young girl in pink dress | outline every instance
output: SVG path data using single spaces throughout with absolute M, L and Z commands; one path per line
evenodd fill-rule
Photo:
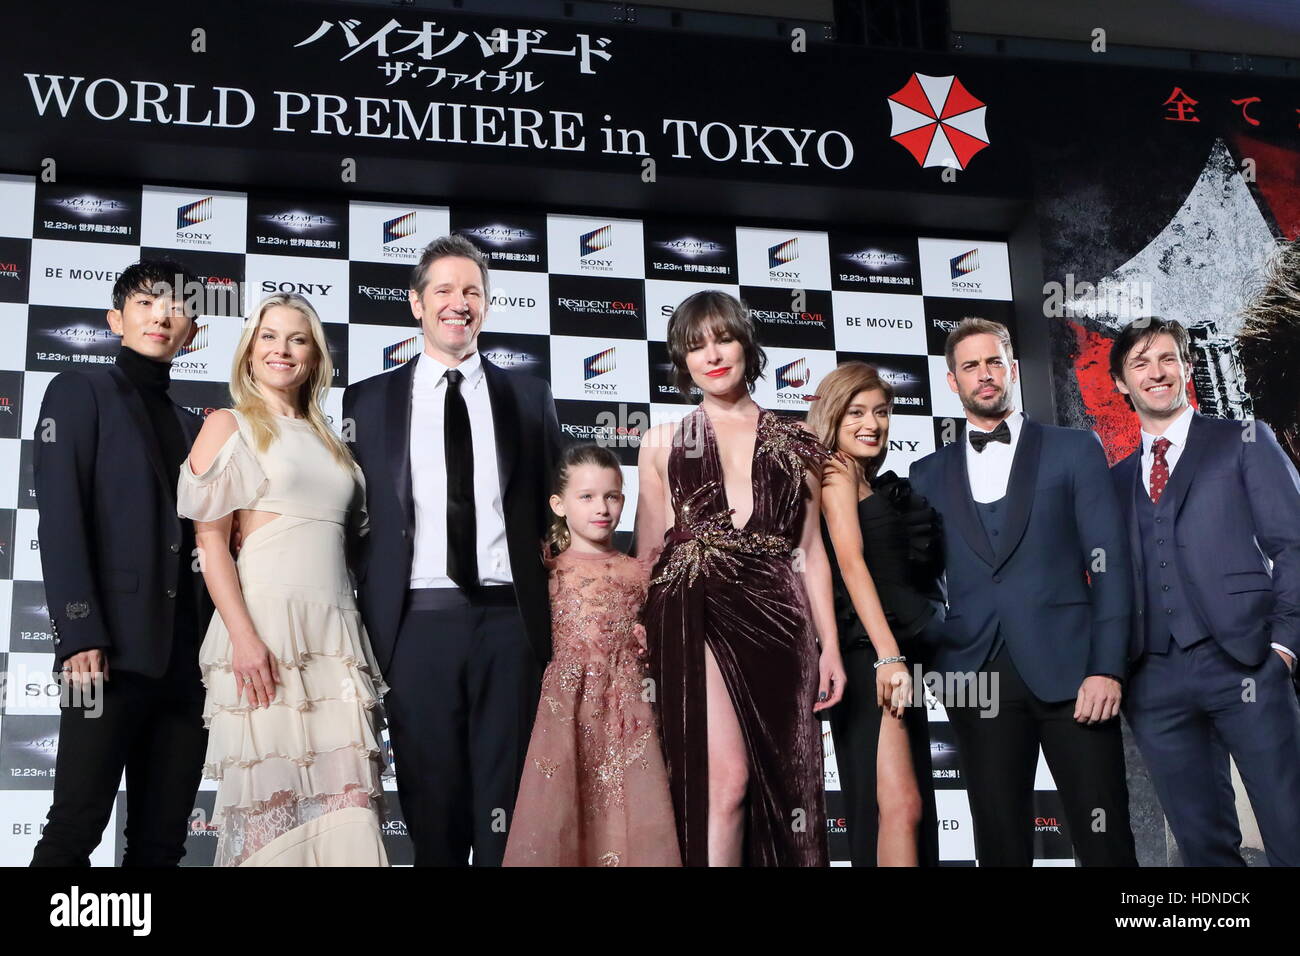
M 616 455 L 596 445 L 575 445 L 563 452 L 550 505 L 555 514 L 544 552 L 550 573 L 553 655 L 543 677 L 539 707 L 530 742 L 504 858 L 505 866 L 681 866 L 675 827 L 652 701 L 656 698 L 643 668 L 645 629 L 637 622 L 647 588 L 649 568 L 612 547 L 612 536 L 623 510 L 622 475 Z

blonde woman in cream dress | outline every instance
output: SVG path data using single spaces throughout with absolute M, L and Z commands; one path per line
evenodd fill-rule
M 346 559 L 348 538 L 365 531 L 364 480 L 345 446 L 332 432 L 320 406 L 334 375 L 321 321 L 308 301 L 297 294 L 276 294 L 263 301 L 245 327 L 230 376 L 234 409 L 212 412 L 179 473 L 178 511 L 194 521 L 204 576 L 217 609 L 200 652 L 209 738 L 204 774 L 219 781 L 213 820 L 219 831 L 216 864 L 252 866 L 387 866 L 380 825 L 383 797 L 379 699 L 385 691 L 358 614 Z M 238 558 L 231 554 L 232 528 L 238 522 Z

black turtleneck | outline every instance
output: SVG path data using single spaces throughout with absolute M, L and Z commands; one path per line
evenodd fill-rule
M 188 455 L 189 444 L 177 414 L 177 409 L 168 394 L 171 364 L 148 358 L 124 345 L 120 349 L 116 364 L 125 373 L 141 397 L 161 452 L 165 473 L 172 480 L 164 483 L 164 492 L 172 510 L 176 508 L 176 483 L 180 468 Z M 194 641 L 197 635 L 195 623 L 197 612 L 193 587 L 178 587 L 175 623 L 175 633 L 181 641 Z M 177 558 L 179 565 L 178 582 L 192 581 L 191 564 L 195 541 L 192 521 L 181 520 L 182 542 Z

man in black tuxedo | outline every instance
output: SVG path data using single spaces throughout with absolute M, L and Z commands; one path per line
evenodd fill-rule
M 1300 710 L 1291 683 L 1300 641 L 1300 478 L 1266 423 L 1212 419 L 1193 411 L 1187 397 L 1192 358 L 1186 330 L 1178 323 L 1151 317 L 1133 322 L 1116 337 L 1110 356 L 1110 375 L 1141 421 L 1141 446 L 1111 470 L 1130 534 L 1137 599 L 1129 649 L 1134 664 L 1124 708 L 1187 866 L 1244 866 L 1228 758 L 1235 760 L 1253 807 L 1271 866 L 1300 866 Z
M 1127 538 L 1101 445 L 1093 433 L 1038 424 L 1014 410 L 1012 394 L 1016 373 L 1008 330 L 999 323 L 968 317 L 951 332 L 946 344 L 949 387 L 960 397 L 968 425 L 959 439 L 911 466 L 910 480 L 943 517 L 949 611 L 933 661 L 951 691 L 945 702 L 957 742 L 972 812 L 979 865 L 1033 865 L 1033 783 L 1040 744 L 1063 802 L 1077 859 L 1084 865 L 1136 866 L 1118 715 L 1132 597 Z M 958 675 L 974 676 L 969 687 Z
M 39 514 L 38 536 L 57 665 L 64 683 L 53 803 L 32 866 L 85 866 L 100 841 L 125 771 L 127 784 L 126 844 L 122 866 L 175 866 L 181 858 L 206 746 L 198 652 L 212 609 L 196 560 L 193 526 L 176 515 L 178 472 L 203 421 L 168 397 L 170 361 L 193 337 L 197 326 L 185 300 L 194 280 L 174 261 L 141 261 L 127 268 L 116 282 L 108 323 L 123 342 L 115 364 L 59 373 L 46 388 L 34 437 L 34 468 Z M 103 706 L 87 707 L 97 695 Z
M 428 244 L 412 274 L 410 304 L 425 336 L 423 353 L 397 369 L 349 386 L 344 395 L 345 428 L 352 429 L 353 451 L 366 477 L 370 531 L 364 540 L 358 576 L 359 606 L 378 662 L 391 689 L 384 700 L 395 757 L 399 795 L 418 865 L 463 866 L 472 850 L 474 865 L 500 865 L 538 699 L 541 673 L 550 656 L 550 617 L 546 573 L 540 559 L 551 473 L 562 440 L 549 386 L 543 379 L 498 368 L 477 350 L 489 299 L 488 270 L 485 256 L 466 238 L 451 235 Z

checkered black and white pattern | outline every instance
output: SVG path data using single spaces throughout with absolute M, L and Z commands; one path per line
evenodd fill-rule
M 680 419 L 689 409 L 674 391 L 664 339 L 671 310 L 687 295 L 710 287 L 741 296 L 753 311 L 770 363 L 755 396 L 761 405 L 802 416 L 821 377 L 848 357 L 871 360 L 897 388 L 888 466 L 901 473 L 950 435 L 961 408 L 946 384 L 942 342 L 952 323 L 972 313 L 1014 324 L 1006 244 L 1002 242 L 615 218 L 250 194 L 168 187 L 102 188 L 43 185 L 28 177 L 0 177 L 0 625 L 7 678 L 0 704 L 0 865 L 26 864 L 52 798 L 59 690 L 51 678 L 53 649 L 43 591 L 31 461 L 39 407 L 46 384 L 62 369 L 112 360 L 118 347 L 104 320 L 113 281 L 126 264 L 162 254 L 182 261 L 205 284 L 200 333 L 173 365 L 173 397 L 200 413 L 229 403 L 225 383 L 243 318 L 269 292 L 288 289 L 308 295 L 326 324 L 337 373 L 326 411 L 339 423 L 343 386 L 402 364 L 421 352 L 421 334 L 405 299 L 410 269 L 426 242 L 455 230 L 475 240 L 491 257 L 491 303 L 480 345 L 491 360 L 548 377 L 563 430 L 571 439 L 612 442 L 623 462 L 629 504 L 619 528 L 624 545 L 635 521 L 637 437 L 653 424 Z M 932 729 L 943 860 L 960 864 L 974 861 L 969 811 L 941 707 Z M 1042 863 L 1069 865 L 1071 852 L 1050 775 L 1040 760 L 1038 788 Z M 830 732 L 826 732 L 828 823 L 833 859 L 847 863 L 843 810 Z M 212 781 L 205 781 L 196 801 L 187 863 L 212 862 Z M 389 830 L 393 861 L 410 860 L 395 792 Z M 120 799 L 110 832 L 93 861 L 111 865 L 125 807 Z

